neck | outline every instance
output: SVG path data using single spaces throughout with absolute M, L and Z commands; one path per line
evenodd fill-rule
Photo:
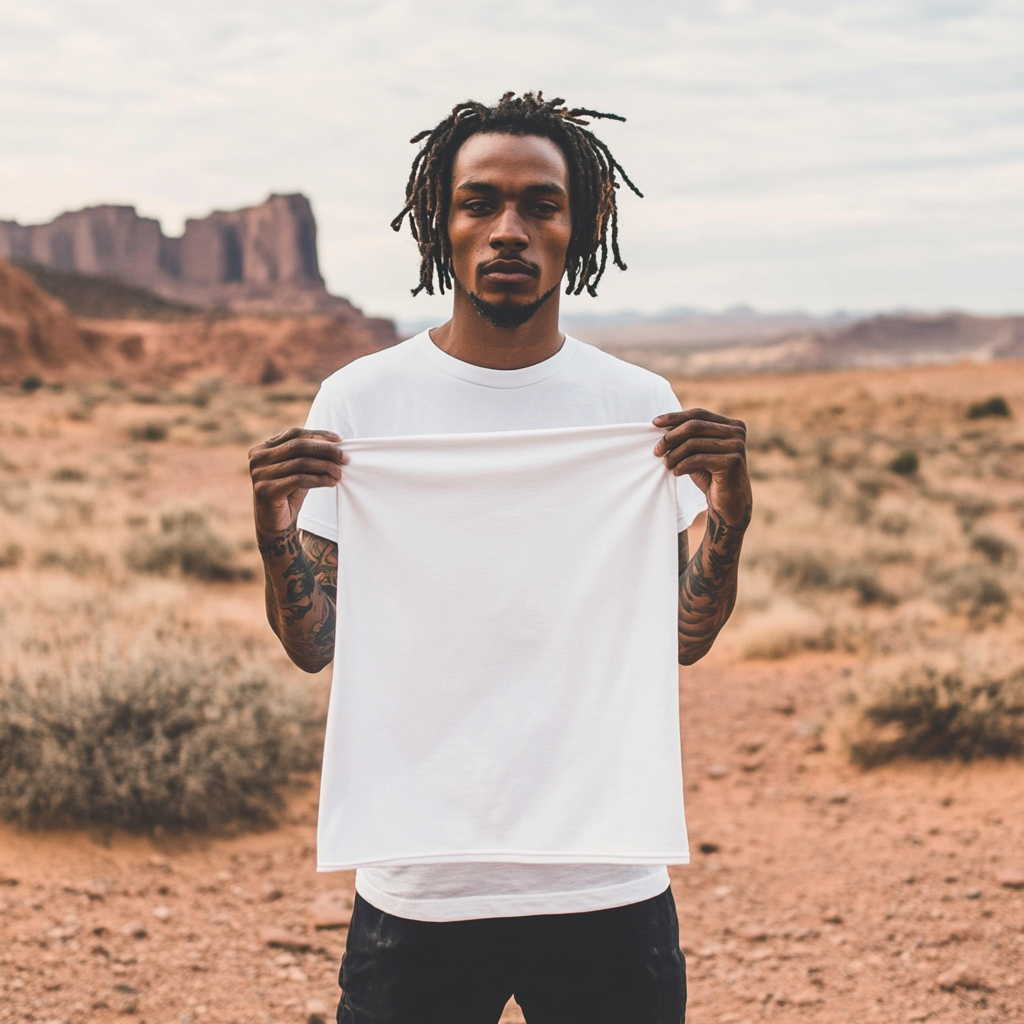
M 499 328 L 487 322 L 477 310 L 468 294 L 456 284 L 453 294 L 453 315 L 448 322 L 430 332 L 430 337 L 437 346 L 448 354 L 467 363 L 487 368 L 505 370 L 518 369 L 537 364 L 555 355 L 565 340 L 558 327 L 560 294 L 556 290 L 528 322 L 512 330 Z

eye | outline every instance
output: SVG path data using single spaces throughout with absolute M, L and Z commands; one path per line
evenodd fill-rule
M 558 208 L 555 204 L 548 202 L 536 203 L 533 209 L 535 213 L 537 213 L 543 216 L 551 216 L 558 213 Z
M 482 200 L 473 200 L 466 203 L 464 208 L 470 213 L 481 214 L 489 212 L 490 208 L 490 204 Z

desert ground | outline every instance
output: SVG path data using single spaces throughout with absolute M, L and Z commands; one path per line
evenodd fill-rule
M 680 718 L 693 863 L 670 870 L 690 976 L 690 1024 L 1024 1020 L 1024 766 L 1014 751 L 1021 711 L 1024 507 L 1024 362 L 676 380 L 680 400 L 746 419 L 756 500 L 736 614 L 709 657 L 680 673 Z M 313 393 L 308 385 L 234 386 L 209 378 L 157 389 L 98 382 L 6 388 L 0 394 L 0 696 L 18 679 L 40 694 L 60 683 L 74 699 L 100 674 L 186 658 L 207 673 L 259 671 L 296 699 L 290 736 L 314 764 L 328 676 L 305 677 L 286 662 L 263 619 L 259 564 L 251 533 L 245 452 L 250 444 L 302 419 Z M 0 798 L 0 1021 L 296 1022 L 332 1017 L 353 877 L 315 872 L 316 771 L 293 759 L 273 826 L 221 821 L 214 828 L 49 824 L 46 785 L 58 794 L 75 770 L 53 751 L 35 792 Z M 940 709 L 922 702 L 921 693 L 939 693 Z M 183 555 L 182 533 L 202 541 Z M 503 1020 L 522 1020 L 511 1002 Z

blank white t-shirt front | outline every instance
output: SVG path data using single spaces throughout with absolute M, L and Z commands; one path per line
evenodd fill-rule
M 426 332 L 394 347 L 354 361 L 326 380 L 311 408 L 307 428 L 332 430 L 344 439 L 398 437 L 429 434 L 463 434 L 643 423 L 680 406 L 666 380 L 568 337 L 557 354 L 542 363 L 516 370 L 495 370 L 461 362 L 438 349 Z M 404 918 L 435 921 L 591 911 L 636 902 L 659 894 L 668 884 L 666 867 L 647 864 L 580 864 L 465 862 L 366 867 L 357 871 L 356 888 L 376 908 Z M 298 518 L 300 528 L 337 542 L 337 494 L 330 488 L 310 491 Z M 677 526 L 683 530 L 707 506 L 702 492 L 685 476 L 677 481 Z

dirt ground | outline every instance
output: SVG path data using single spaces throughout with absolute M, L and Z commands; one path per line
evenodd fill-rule
M 681 400 L 742 415 L 749 423 L 756 503 L 737 614 L 709 658 L 681 673 L 681 723 L 693 864 L 671 869 L 689 971 L 691 1024 L 783 1022 L 1024 1021 L 1024 769 L 1020 760 L 854 767 L 840 735 L 841 696 L 875 663 L 951 649 L 1020 652 L 1024 535 L 1024 434 L 1021 417 L 968 421 L 966 403 L 1002 393 L 1014 410 L 1024 410 L 1024 363 L 706 380 L 680 385 Z M 74 832 L 31 833 L 0 824 L 0 1021 L 202 1023 L 327 1021 L 333 1014 L 353 876 L 315 874 L 315 778 L 291 795 L 288 814 L 276 830 L 217 839 Z M 218 626 L 287 680 L 323 691 L 326 681 L 289 669 L 263 622 L 261 585 L 149 576 L 127 568 L 120 552 L 133 537 L 157 529 L 160 513 L 184 507 L 202 511 L 241 567 L 259 568 L 251 534 L 245 448 L 302 416 L 311 393 L 224 389 L 175 394 L 90 389 L 0 394 L 0 661 L 28 666 L 85 649 L 94 629 L 110 625 L 138 635 L 169 623 L 184 631 Z M 960 604 L 955 589 L 980 578 L 999 599 L 974 608 Z M 793 554 L 812 548 L 825 568 L 847 566 L 816 583 Z M 909 447 L 921 454 L 918 474 L 896 476 L 888 462 Z M 64 641 L 48 653 L 40 637 L 63 631 Z M 522 1019 L 511 1004 L 505 1022 Z
M 714 655 L 681 674 L 681 715 L 693 864 L 671 869 L 689 975 L 691 1024 L 741 1024 L 746 1021 L 1019 1021 L 1024 1015 L 1024 776 L 1018 763 L 893 767 L 860 773 L 818 730 L 827 691 L 850 669 L 850 657 L 810 654 L 779 664 L 752 664 Z M 38 834 L 0 828 L 0 1020 L 71 1021 L 139 1020 L 154 1024 L 329 1019 L 337 1001 L 337 973 L 346 933 L 343 927 L 317 928 L 317 914 L 336 912 L 351 900 L 353 876 L 314 872 L 315 788 L 295 793 L 286 824 L 271 832 L 214 840 L 76 833 Z M 504 1020 L 522 1020 L 511 1004 Z

